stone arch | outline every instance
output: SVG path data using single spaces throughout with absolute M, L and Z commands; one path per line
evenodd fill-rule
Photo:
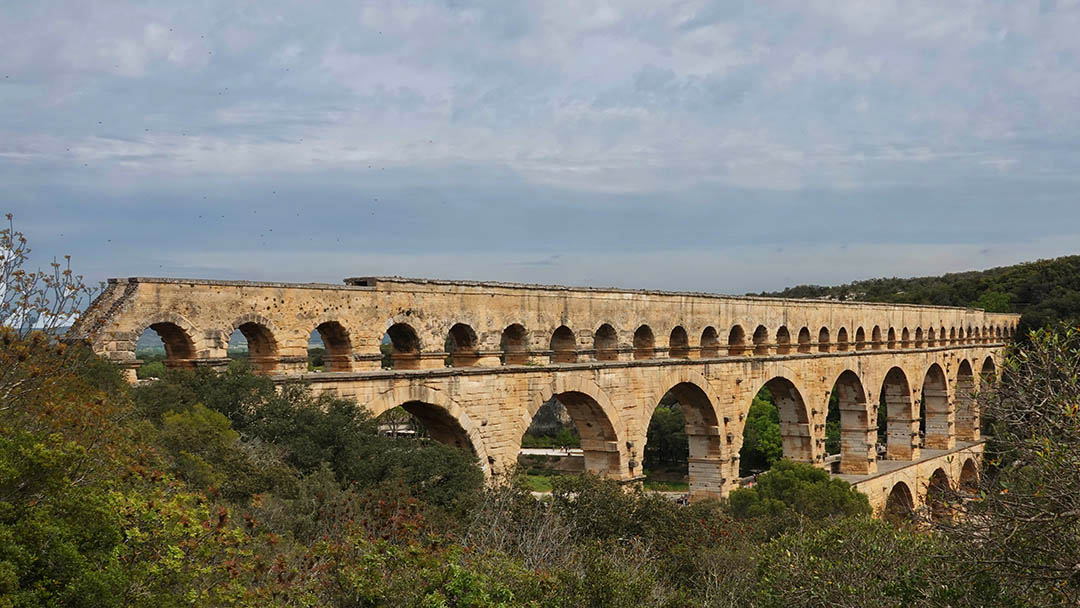
M 471 326 L 463 323 L 455 323 L 449 331 L 444 344 L 452 366 L 473 366 L 479 360 L 478 347 L 478 339 L 476 333 Z
M 832 390 L 836 392 L 840 414 L 841 436 L 841 452 L 840 472 L 847 474 L 868 474 L 876 471 L 876 454 L 875 450 L 876 430 L 871 422 L 870 411 L 862 381 L 854 371 L 844 370 L 834 383 Z
M 798 337 L 798 353 L 811 353 L 811 340 L 809 328 L 804 326 L 800 330 Z
M 248 314 L 236 319 L 224 336 L 224 344 L 228 344 L 229 339 L 235 331 L 239 330 L 247 341 L 252 369 L 260 373 L 268 374 L 274 372 L 278 366 L 279 350 L 279 342 L 276 336 L 280 333 L 270 320 L 260 315 Z
M 199 333 L 192 324 L 183 317 L 177 314 L 165 314 L 157 316 L 142 324 L 140 328 L 133 332 L 130 341 L 132 345 L 131 351 L 131 359 L 135 358 L 135 345 L 143 333 L 148 330 L 154 331 L 162 341 L 166 352 L 165 365 L 170 368 L 188 368 L 194 366 L 197 355 L 197 349 L 194 339 Z
M 896 521 L 901 521 L 910 519 L 914 512 L 915 503 L 911 491 L 905 482 L 899 481 L 893 487 L 890 491 L 885 504 L 884 513 L 885 518 Z
M 755 330 L 753 337 L 754 351 L 752 352 L 756 355 L 769 355 L 769 333 L 767 328 L 763 325 L 759 325 Z
M 531 392 L 531 399 L 519 422 L 519 437 L 525 433 L 539 408 L 554 397 L 565 406 L 579 432 L 587 471 L 619 479 L 635 474 L 635 469 L 640 466 L 636 461 L 625 462 L 621 448 L 625 441 L 623 423 L 617 409 L 606 393 L 596 383 L 566 374 L 556 374 L 550 383 L 546 383 Z
M 392 323 L 386 331 L 386 335 L 389 339 L 390 349 L 390 366 L 397 369 L 416 369 L 420 368 L 421 343 L 417 332 L 410 324 L 403 322 Z
M 517 323 L 513 323 L 505 328 L 501 334 L 500 343 L 503 364 L 508 365 L 521 365 L 526 363 L 529 357 L 528 348 L 528 333 L 524 326 Z
M 460 405 L 440 392 L 413 382 L 406 385 L 400 385 L 361 405 L 376 417 L 395 407 L 401 406 L 422 422 L 431 434 L 432 438 L 440 442 L 462 448 L 468 448 L 475 454 L 486 477 L 490 476 L 495 470 L 510 467 L 515 463 L 497 463 L 489 454 L 480 432 L 480 426 L 470 418 Z
M 816 455 L 814 448 L 814 438 L 809 409 L 799 390 L 793 382 L 784 376 L 775 376 L 761 386 L 769 389 L 779 415 L 784 458 L 805 462 L 814 462 L 821 459 L 820 453 Z
M 933 449 L 951 449 L 955 444 L 954 412 L 949 397 L 946 376 L 940 364 L 934 363 L 928 369 L 925 375 L 921 391 L 923 416 L 925 416 L 925 438 L 921 445 Z
M 725 448 L 721 434 L 720 416 L 710 390 L 710 383 L 702 374 L 690 368 L 677 368 L 660 379 L 656 386 L 668 387 L 661 392 L 655 392 L 647 403 L 644 419 L 646 426 L 663 397 L 669 393 L 676 397 L 686 422 L 685 431 L 688 439 L 689 455 L 688 473 L 691 497 L 721 496 L 727 481 L 724 474 Z M 646 448 L 643 442 L 642 451 Z
M 716 328 L 709 326 L 703 330 L 700 341 L 700 356 L 703 358 L 711 358 L 719 356 L 720 345 Z
M 841 327 L 837 333 L 837 351 L 847 351 L 849 346 L 848 333 L 845 327 Z
M 745 347 L 745 333 L 741 325 L 734 325 L 729 332 L 728 341 L 728 355 L 733 356 L 743 354 Z
M 917 327 L 915 331 L 914 344 L 915 348 L 922 348 L 924 345 L 924 340 L 923 331 L 921 327 Z
M 669 357 L 676 358 L 685 359 L 689 357 L 689 342 L 686 330 L 681 325 L 673 328 L 669 335 Z
M 887 335 L 887 349 L 897 349 L 897 337 L 895 328 L 889 327 Z
M 648 325 L 643 324 L 636 329 L 633 338 L 633 351 L 634 359 L 649 359 L 654 357 L 655 353 L 655 340 L 653 332 Z
M 338 320 L 325 320 L 318 324 L 314 329 L 319 335 L 323 343 L 326 353 L 324 359 L 326 372 L 347 372 L 352 370 L 352 352 L 353 348 L 350 333 Z
M 957 344 L 957 331 L 955 327 L 951 327 L 949 331 L 949 343 L 954 345 Z
M 955 421 L 956 439 L 963 441 L 974 441 L 979 439 L 980 433 L 980 426 L 979 415 L 974 397 L 975 388 L 973 372 L 970 363 L 966 360 L 962 360 L 957 369 L 957 376 L 955 386 Z
M 887 373 L 883 381 L 880 397 L 881 403 L 879 407 L 885 407 L 887 416 L 885 423 L 886 427 L 886 457 L 891 460 L 914 460 L 918 458 L 919 448 L 915 439 L 917 435 L 918 417 L 915 412 L 910 385 L 906 374 L 900 367 L 893 367 Z
M 996 364 L 991 354 L 985 357 L 980 370 L 980 382 L 981 386 L 987 386 L 995 382 L 997 378 Z
M 818 348 L 819 352 L 826 353 L 830 351 L 830 337 L 828 328 L 823 326 L 819 331 L 818 338 Z
M 789 330 L 786 326 L 780 326 L 777 331 L 775 340 L 776 346 L 776 353 L 782 355 L 791 353 L 791 338 Z
M 618 359 L 618 342 L 617 333 L 614 327 L 608 323 L 603 323 L 596 331 L 593 338 L 594 356 L 598 361 L 614 361 Z
M 565 325 L 560 325 L 552 334 L 549 345 L 551 363 L 559 364 L 566 363 L 574 363 L 577 359 L 577 351 L 576 339 L 573 331 Z
M 866 349 L 866 341 L 865 330 L 861 326 L 857 328 L 855 335 L 855 351 L 861 351 Z
M 978 490 L 979 476 L 978 468 L 975 462 L 974 458 L 966 458 L 961 469 L 958 486 L 959 490 L 965 493 L 972 494 Z
M 927 346 L 932 347 L 936 345 L 936 339 L 935 330 L 932 326 L 928 329 L 927 336 Z
M 911 344 L 910 336 L 910 332 L 908 327 L 903 327 L 901 333 L 900 347 L 904 349 L 910 348 Z
M 931 475 L 926 486 L 926 498 L 925 502 L 931 518 L 935 520 L 943 520 L 949 518 L 950 514 L 950 509 L 947 500 L 947 498 L 951 490 L 951 485 L 948 476 L 943 468 L 938 467 Z
M 883 347 L 882 333 L 881 332 L 880 326 L 875 326 L 872 331 L 872 346 L 873 350 L 881 350 Z

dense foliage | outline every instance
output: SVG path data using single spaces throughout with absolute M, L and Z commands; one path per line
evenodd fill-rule
M 1080 320 L 1080 256 L 1068 256 L 986 270 L 947 274 L 935 277 L 872 279 L 831 287 L 812 285 L 802 285 L 763 295 L 798 298 L 820 298 L 975 307 L 992 312 L 1021 312 L 1020 335 L 1026 335 L 1029 330 L 1057 325 L 1061 321 L 1075 322 Z

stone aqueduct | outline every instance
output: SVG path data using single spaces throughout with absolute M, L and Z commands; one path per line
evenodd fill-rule
M 975 475 L 982 450 L 979 416 L 971 396 L 985 379 L 998 373 L 1002 349 L 1014 333 L 1019 316 L 959 308 L 725 296 L 704 294 L 375 277 L 348 279 L 341 285 L 146 278 L 112 279 L 77 327 L 98 352 L 134 372 L 136 340 L 149 327 L 163 338 L 169 367 L 226 365 L 228 340 L 236 329 L 246 336 L 255 369 L 283 381 L 305 379 L 318 391 L 332 391 L 378 414 L 400 405 L 421 419 L 436 439 L 474 450 L 487 475 L 495 477 L 515 463 L 521 440 L 540 404 L 555 396 L 566 406 L 581 434 L 586 469 L 623 481 L 639 478 L 648 422 L 662 397 L 671 390 L 684 407 L 690 446 L 691 496 L 725 495 L 737 485 L 743 424 L 754 395 L 768 385 L 779 410 L 785 457 L 825 465 L 825 419 L 831 390 L 838 391 L 842 442 L 839 475 L 867 493 L 878 510 L 892 497 L 919 507 L 932 483 L 958 484 Z M 327 348 L 327 372 L 306 372 L 308 337 L 317 329 Z M 887 406 L 887 452 L 880 460 L 876 451 L 878 406 Z M 384 335 L 390 337 L 392 369 L 382 369 Z

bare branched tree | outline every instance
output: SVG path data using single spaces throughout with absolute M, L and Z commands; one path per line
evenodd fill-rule
M 79 348 L 71 348 L 60 340 L 64 331 L 74 323 L 78 314 L 93 298 L 97 291 L 85 285 L 82 275 L 75 275 L 70 267 L 70 257 L 65 255 L 63 263 L 53 260 L 49 270 L 27 270 L 31 250 L 26 237 L 14 228 L 13 216 L 7 213 L 8 226 L 0 231 L 0 412 L 16 408 L 22 399 L 33 394 L 45 385 L 66 373 L 72 373 L 83 350 Z
M 992 427 L 982 477 L 977 485 L 954 489 L 948 498 L 954 518 L 935 524 L 956 540 L 977 572 L 991 572 L 1010 592 L 1033 601 L 1038 605 L 1077 605 L 1080 601 L 1080 330 L 1066 326 L 1058 330 L 1033 332 L 1029 343 L 1008 355 L 1001 382 L 981 391 L 976 400 Z

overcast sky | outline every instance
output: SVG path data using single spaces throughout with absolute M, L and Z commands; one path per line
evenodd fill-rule
M 143 275 L 337 282 L 345 276 L 384 274 L 744 293 L 802 283 L 835 283 L 876 276 L 937 274 L 1080 252 L 1080 3 L 1075 1 L 717 2 L 392 2 L 126 2 L 0 0 L 0 197 L 39 254 L 72 253 L 75 266 L 92 278 Z

